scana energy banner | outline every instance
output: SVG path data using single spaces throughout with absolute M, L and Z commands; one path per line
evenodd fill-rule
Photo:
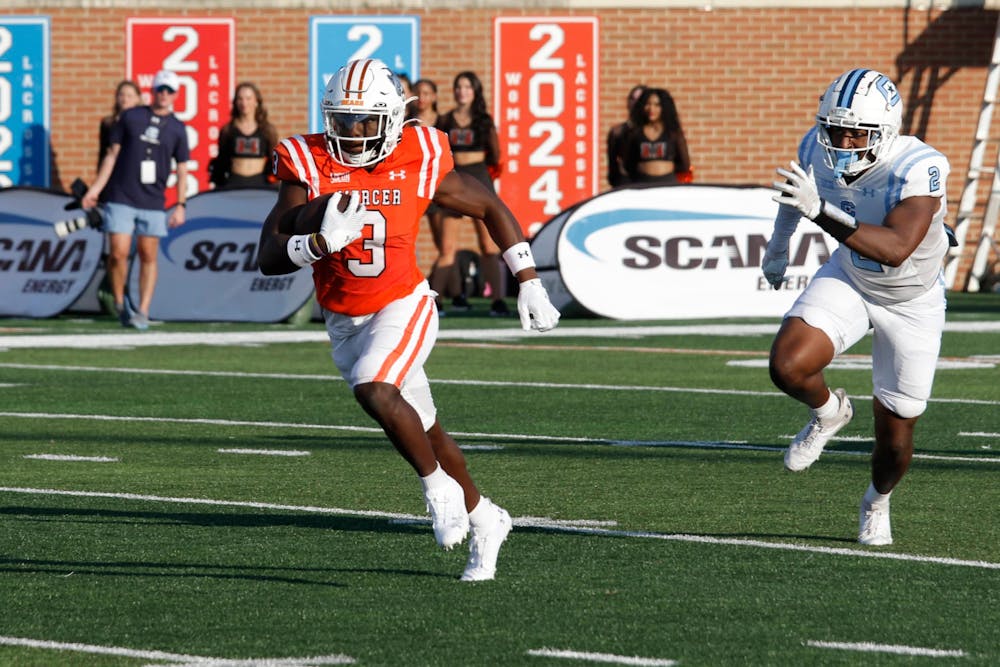
M 258 245 L 263 219 L 276 202 L 276 192 L 268 189 L 208 191 L 188 200 L 185 225 L 172 229 L 161 242 L 158 261 L 159 275 L 149 315 L 155 320 L 272 322 L 284 320 L 300 309 L 313 293 L 312 271 L 307 269 L 280 276 L 263 276 L 257 266 Z M 129 283 L 129 293 L 134 304 L 138 302 L 138 262 L 133 262 Z
M 152 80 L 158 70 L 167 69 L 178 73 L 181 88 L 174 101 L 174 114 L 186 125 L 190 152 L 187 189 L 189 196 L 209 189 L 207 163 L 217 155 L 217 141 L 220 129 L 229 119 L 234 81 L 235 55 L 235 28 L 233 19 L 179 17 L 175 18 L 130 18 L 127 22 L 127 77 L 135 80 L 143 91 L 145 103 L 149 103 Z M 167 206 L 174 202 L 174 190 L 168 189 Z M 176 175 L 170 175 L 168 187 L 174 186 Z
M 574 302 L 590 313 L 616 319 L 677 319 L 770 316 L 783 315 L 822 263 L 828 260 L 838 243 L 813 224 L 802 221 L 790 241 L 789 280 L 782 290 L 775 291 L 763 278 L 760 267 L 778 205 L 772 201 L 773 190 L 757 187 L 689 185 L 614 190 L 592 198 L 548 223 L 532 245 L 542 278 L 560 307 Z
M 498 183 L 501 196 L 518 218 L 526 235 L 533 236 L 548 219 L 598 192 L 599 145 L 597 129 L 598 53 L 598 23 L 595 17 L 502 17 L 495 20 L 494 86 L 493 107 L 506 167 Z
M 70 196 L 49 191 L 15 187 L 0 190 L 0 316 L 43 318 L 55 316 L 70 306 L 85 290 L 99 267 L 103 245 L 103 234 L 86 227 L 62 239 L 55 234 L 53 222 L 80 216 L 80 208 L 68 211 L 64 208 L 73 201 Z

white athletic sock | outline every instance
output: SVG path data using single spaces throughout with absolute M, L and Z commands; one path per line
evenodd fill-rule
M 835 416 L 840 407 L 840 403 L 838 397 L 830 390 L 830 395 L 826 403 L 818 408 L 811 409 L 812 414 L 819 419 L 822 420 L 831 418 Z
M 481 526 L 490 525 L 496 521 L 496 513 L 494 509 L 494 505 L 488 498 L 481 496 L 479 501 L 474 509 L 469 512 L 469 516 L 470 524 L 477 526 Z
M 449 477 L 438 462 L 436 470 L 428 475 L 420 478 L 425 494 L 428 490 L 443 486 Z
M 877 491 L 873 483 L 871 483 L 864 497 L 865 502 L 872 506 L 879 506 L 888 505 L 890 496 L 892 491 L 883 495 Z

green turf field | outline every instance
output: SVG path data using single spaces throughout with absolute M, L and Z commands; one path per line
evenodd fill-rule
M 427 368 L 442 422 L 466 448 L 467 462 L 482 491 L 510 511 L 515 523 L 493 582 L 459 583 L 467 546 L 445 553 L 434 542 L 417 479 L 336 376 L 321 326 L 164 323 L 144 333 L 123 330 L 109 318 L 0 321 L 0 665 L 457 665 L 1000 665 L 1000 296 L 953 294 L 933 399 L 916 429 L 917 458 L 892 500 L 894 545 L 877 549 L 856 545 L 858 503 L 867 486 L 872 424 L 867 339 L 827 373 L 830 384 L 847 388 L 857 416 L 808 472 L 791 475 L 782 468 L 782 450 L 807 419 L 806 409 L 774 390 L 765 360 L 777 320 L 632 323 L 567 318 L 553 334 L 519 336 L 515 321 L 486 318 L 483 301 L 471 314 L 449 315 Z

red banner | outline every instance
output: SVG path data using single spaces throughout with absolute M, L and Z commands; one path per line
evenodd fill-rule
M 494 88 L 494 118 L 498 127 L 505 168 L 498 185 L 502 197 L 518 218 L 526 235 L 533 236 L 544 223 L 559 212 L 598 193 L 599 142 L 597 129 L 598 53 L 598 23 L 596 17 L 512 17 L 495 19 Z
M 156 72 L 161 69 L 167 69 L 179 74 L 180 89 L 174 103 L 174 114 L 186 124 L 190 151 L 188 166 L 187 191 L 189 197 L 208 188 L 208 163 L 217 153 L 217 144 L 220 128 L 229 120 L 235 68 L 235 25 L 233 19 L 222 19 L 181 17 L 148 19 L 132 18 L 127 21 L 127 77 L 136 81 L 142 90 L 144 102 L 148 104 L 151 98 L 151 84 Z M 167 192 L 167 206 L 177 200 L 172 189 Z M 168 182 L 168 187 L 176 183 L 176 176 L 172 174 Z

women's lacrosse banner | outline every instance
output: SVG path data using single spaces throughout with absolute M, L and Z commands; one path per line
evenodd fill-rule
M 533 236 L 549 218 L 598 192 L 598 166 L 600 159 L 598 135 L 598 25 L 596 17 L 504 17 L 495 19 L 493 116 L 498 130 L 505 168 L 497 183 L 501 196 L 517 217 L 526 236 Z
M 180 89 L 174 103 L 174 114 L 186 125 L 190 152 L 187 189 L 189 196 L 208 189 L 208 162 L 217 155 L 217 143 L 220 129 L 230 118 L 231 96 L 235 86 L 235 19 L 225 18 L 179 17 L 175 18 L 130 18 L 127 22 L 127 77 L 136 81 L 143 92 L 145 104 L 150 100 L 152 82 L 156 72 L 163 69 L 174 71 L 180 79 Z M 174 190 L 167 189 L 168 205 L 174 202 Z M 168 186 L 174 185 L 175 176 L 171 175 Z

